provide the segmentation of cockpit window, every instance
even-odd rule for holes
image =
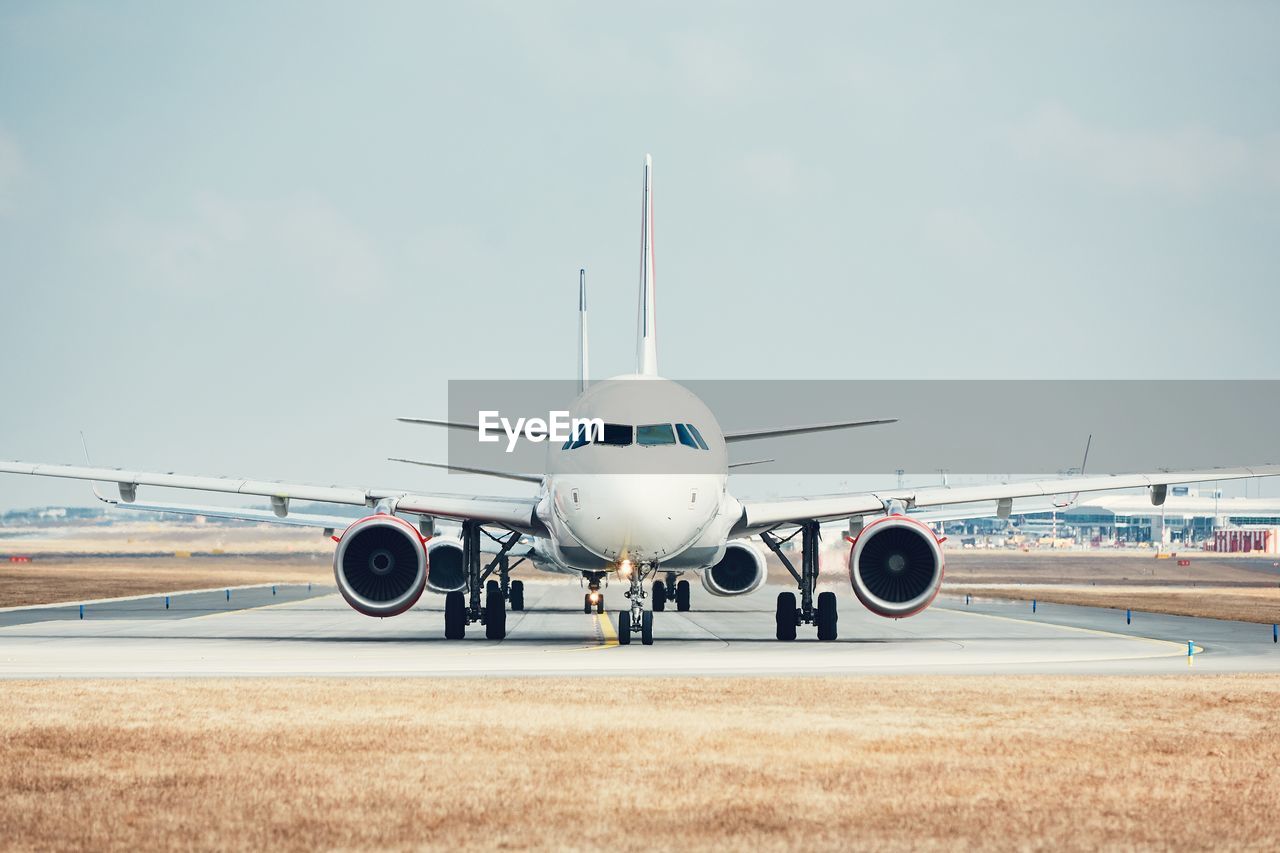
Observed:
[[[589,424],[580,424],[571,439],[564,443],[562,450],[572,450],[592,443],[613,446],[629,446],[635,443],[642,446],[659,446],[680,444],[695,449],[708,450],[708,446],[696,427],[691,424],[671,424],[667,423],[640,425],[634,428],[630,425],[604,423],[602,437],[593,440]]]
[[[631,425],[627,425],[604,423],[602,439],[595,443],[614,446],[630,446],[633,442],[633,429]]]
[[[677,442],[671,423],[641,425],[636,428],[636,442],[643,446],[673,445]]]
[[[563,445],[562,450],[576,449],[590,443],[589,438],[589,424],[579,424],[573,436]]]

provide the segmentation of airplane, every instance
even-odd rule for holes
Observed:
[[[774,632],[778,641],[795,641],[800,625],[814,626],[820,641],[838,639],[837,595],[832,591],[816,592],[821,525],[847,523],[849,579],[856,599],[876,615],[896,619],[916,615],[930,606],[940,590],[946,565],[936,522],[992,513],[971,508],[980,503],[994,504],[997,516],[1009,517],[1015,499],[1049,501],[1060,495],[1146,487],[1153,505],[1161,505],[1170,485],[1280,475],[1280,465],[1068,477],[975,486],[908,488],[759,500],[734,496],[729,487],[729,444],[891,424],[890,417],[725,432],[707,406],[688,389],[658,375],[651,158],[646,154],[643,175],[636,373],[588,383],[585,281],[580,274],[578,395],[567,410],[575,417],[600,419],[603,429],[573,434],[564,444],[548,443],[545,473],[539,476],[431,462],[416,463],[536,483],[536,493],[526,497],[429,493],[135,471],[122,469],[0,461],[0,472],[118,484],[119,500],[97,497],[125,508],[320,527],[335,539],[334,572],[337,588],[350,607],[367,616],[391,617],[411,609],[426,590],[445,595],[444,634],[450,640],[463,639],[468,625],[482,624],[488,639],[505,638],[507,608],[523,610],[523,583],[509,576],[520,560],[585,579],[584,612],[603,613],[602,583],[612,575],[625,584],[629,606],[617,614],[618,643],[654,643],[654,614],[673,602],[678,612],[690,610],[690,583],[679,576],[694,573],[712,596],[746,595],[760,589],[766,578],[765,556],[751,541],[757,539],[777,556],[796,582],[796,590],[777,594]],[[138,488],[146,486],[269,498],[270,510],[137,502]],[[362,518],[290,512],[291,500],[363,507],[371,512]],[[401,421],[475,433],[477,423],[405,416]],[[437,521],[460,525],[459,538],[437,534]],[[799,536],[799,568],[782,545]]]

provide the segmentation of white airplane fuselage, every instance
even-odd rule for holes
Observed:
[[[741,514],[741,506],[727,491],[728,473],[727,452],[720,426],[704,403],[682,386],[656,376],[623,376],[594,385],[572,403],[572,417],[599,418],[607,425],[604,440],[550,446],[536,513],[551,535],[538,541],[540,556],[567,572],[606,571],[626,562],[672,570],[699,570],[713,565],[723,557],[730,529]]]

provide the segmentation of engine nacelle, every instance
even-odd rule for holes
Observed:
[[[425,587],[428,574],[428,555],[422,538],[413,524],[392,515],[378,514],[355,521],[343,533],[335,551],[334,569],[337,585],[345,600],[356,610],[365,615],[381,617],[398,615],[413,606],[419,599]]]
[[[755,591],[765,582],[767,571],[764,557],[753,547],[745,543],[731,541],[726,548],[725,554],[719,562],[700,573],[703,586],[710,593],[717,596],[733,596],[747,594]]]
[[[884,617],[899,618],[915,615],[930,605],[940,589],[944,571],[944,557],[938,539],[930,528],[906,516],[892,515],[872,522],[864,527],[854,542],[849,559],[850,578],[856,596],[870,611]]]
[[[452,540],[436,538],[429,542],[426,547],[430,568],[427,584],[427,588],[434,593],[441,594],[464,590],[466,586],[466,577],[461,543]]]

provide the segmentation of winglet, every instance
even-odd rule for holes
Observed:
[[[652,181],[652,157],[645,154],[642,214],[642,247],[638,334],[637,373],[643,375],[657,375],[655,280],[654,263],[654,227]]]
[[[98,490],[96,481],[90,481],[91,490],[95,497],[102,502],[114,505],[118,503],[106,497]],[[84,432],[80,430],[80,436],[86,464],[86,467],[92,467],[92,464],[85,437]]]

